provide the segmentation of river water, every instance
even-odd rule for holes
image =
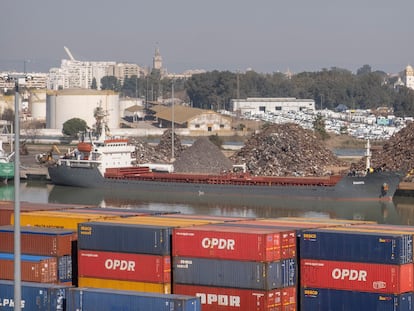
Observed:
[[[361,203],[351,202],[324,201],[316,200],[298,201],[288,200],[273,202],[271,206],[256,204],[244,204],[240,202],[236,204],[224,204],[219,201],[209,204],[202,204],[195,202],[189,202],[183,203],[179,202],[163,201],[159,196],[149,201],[142,201],[125,197],[120,197],[96,190],[71,187],[56,186],[47,182],[31,181],[20,183],[20,201],[39,203],[56,203],[106,207],[141,208],[146,210],[179,212],[189,214],[197,214],[223,216],[235,216],[272,218],[289,216],[302,217],[317,217],[368,220],[386,224],[395,224],[414,225],[414,197],[394,197],[394,202],[365,202]],[[0,186],[0,200],[14,200],[14,184]]]

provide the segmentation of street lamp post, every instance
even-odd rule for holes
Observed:
[[[20,84],[25,84],[27,80],[32,80],[31,76],[24,74],[26,75],[5,75],[1,77],[4,81],[14,82],[15,90],[15,100],[14,107],[15,111],[14,126],[14,150],[15,154],[14,167],[14,311],[21,311],[21,303],[22,299],[21,294],[21,237],[20,214],[20,137],[20,130],[19,109],[20,97],[19,90]]]

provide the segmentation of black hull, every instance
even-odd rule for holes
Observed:
[[[215,202],[219,203],[230,202],[243,202],[243,204],[255,204],[259,201],[271,206],[276,201],[290,200],[309,201],[307,200],[328,201],[360,202],[367,201],[391,202],[400,180],[398,174],[391,172],[376,172],[362,177],[346,176],[333,187],[325,186],[301,186],[297,185],[279,186],[259,186],[204,184],[170,182],[148,181],[129,179],[120,179],[104,178],[96,168],[83,168],[61,165],[49,167],[49,175],[52,182],[57,185],[101,189],[108,193],[122,195],[123,197],[138,198],[142,200],[151,200],[158,197],[166,198],[174,202],[187,201],[191,200],[195,203],[204,203]],[[382,186],[385,182],[389,186],[385,194]]]

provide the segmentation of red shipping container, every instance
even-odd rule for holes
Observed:
[[[398,294],[413,291],[413,276],[414,266],[412,263],[401,265],[391,265],[354,262],[330,261],[322,260],[302,259],[300,263],[301,279],[301,287],[313,287],[343,290],[352,290],[366,292],[371,292],[389,294]]]
[[[221,225],[207,225],[182,228],[173,228],[172,252],[173,256],[188,256],[202,258],[228,259],[258,261],[269,261],[280,260],[282,257],[282,242],[283,235],[287,231],[281,230],[254,228],[249,228],[248,231],[245,227],[231,226]]]
[[[252,220],[245,220],[232,222],[228,222],[221,225],[227,226],[254,227],[265,229],[270,229],[280,231],[282,231],[281,238],[281,259],[295,258],[297,253],[297,237],[296,230],[298,229],[293,226],[285,226],[277,224],[273,224],[272,222],[264,222],[259,220],[255,220],[251,219]]]
[[[287,289],[276,289],[268,291],[253,290],[247,289],[231,288],[215,287],[195,285],[173,284],[173,293],[177,294],[201,297],[200,298],[203,311],[227,311],[231,310],[250,311],[292,311],[296,310],[296,296],[294,304],[290,302],[283,306],[283,291],[285,290],[290,291]]]
[[[21,255],[21,280],[26,282],[49,283],[58,283],[57,272],[57,257],[43,257],[37,256]],[[0,279],[7,280],[14,280],[14,263],[13,254],[1,254],[0,261]]]
[[[82,277],[103,278],[110,279],[159,283],[167,283],[171,281],[171,261],[170,256],[166,256],[128,253],[109,252],[86,250],[79,250],[78,257],[78,275]]]
[[[76,238],[76,234],[70,230],[51,228],[27,227],[23,226],[21,229],[21,252],[24,254],[50,256],[59,256],[70,255],[72,251],[72,243]],[[0,252],[13,253],[14,251],[14,230],[13,226],[2,226],[0,229]]]

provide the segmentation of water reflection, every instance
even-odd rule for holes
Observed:
[[[381,223],[414,225],[414,198],[396,197],[394,202],[364,202],[360,203],[350,202],[323,201],[311,200],[307,201],[279,200],[275,202],[247,202],[242,200],[224,203],[220,197],[208,203],[191,200],[186,201],[186,196],[164,199],[158,195],[153,197],[136,195],[130,192],[125,193],[102,191],[95,189],[89,189],[55,186],[46,182],[23,182],[20,186],[20,201],[43,203],[79,204],[106,207],[136,207],[149,210],[166,211],[172,211],[190,214],[197,214],[231,216],[262,217],[284,217],[288,216],[309,217],[317,217],[369,220]],[[14,186],[10,184],[0,186],[0,200],[14,200]]]

